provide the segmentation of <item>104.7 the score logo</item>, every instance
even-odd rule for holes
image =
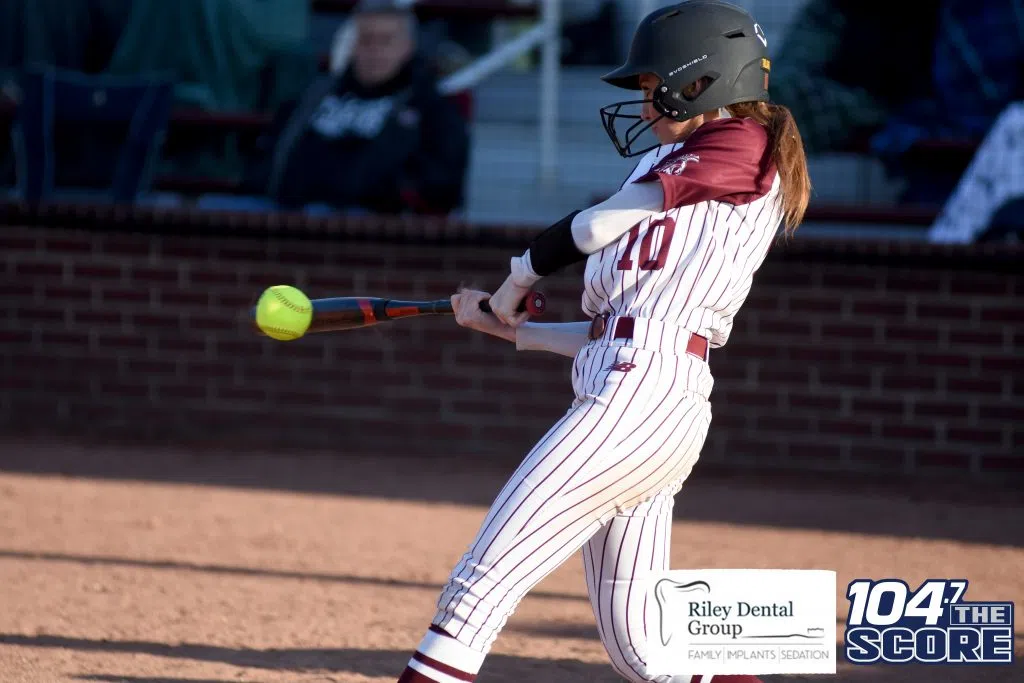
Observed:
[[[860,579],[849,583],[847,594],[850,604],[845,636],[845,657],[853,664],[902,663],[968,664],[989,664],[1012,663],[1014,655],[1013,602],[967,602],[963,600],[968,584],[968,580],[928,579],[914,591],[903,581],[895,579],[872,580]]]

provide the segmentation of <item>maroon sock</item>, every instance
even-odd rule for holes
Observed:
[[[412,656],[407,666],[399,678],[397,683],[440,683],[430,676],[440,674],[468,683],[472,683],[476,677],[476,673],[469,673],[435,658],[438,654],[433,657],[426,655],[418,649]],[[436,625],[431,625],[429,629],[433,636],[428,633],[420,647],[425,647],[429,652],[434,653],[434,648],[430,641],[431,637],[436,640],[438,636],[451,640],[452,644],[456,644],[455,638]],[[452,653],[448,652],[446,658],[450,657]]]
[[[437,683],[436,681],[408,667],[406,667],[396,683]]]

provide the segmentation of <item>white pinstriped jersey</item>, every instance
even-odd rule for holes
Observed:
[[[782,219],[782,200],[778,175],[768,159],[767,138],[758,123],[748,119],[724,119],[705,123],[685,142],[657,147],[645,156],[623,184],[647,180],[660,180],[666,195],[665,209],[640,221],[615,242],[590,255],[586,264],[582,309],[590,316],[604,313],[654,319],[672,324],[708,338],[714,348],[727,343],[735,316],[750,292],[753,276],[765,258]]]

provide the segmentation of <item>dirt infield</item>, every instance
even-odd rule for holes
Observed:
[[[440,585],[465,548],[514,462],[202,453],[110,448],[0,441],[0,676],[1,682],[250,683],[394,682],[430,619]],[[972,582],[967,599],[1024,601],[1024,493],[939,490],[922,483],[911,491],[811,478],[724,477],[699,468],[678,498],[672,550],[673,568],[727,566],[837,569],[841,586],[854,577],[899,576],[912,583],[928,578],[964,576]],[[543,581],[509,621],[479,677],[480,682],[609,683],[618,681],[597,638],[578,556]],[[839,677],[768,677],[769,681],[834,680],[862,683],[1023,681],[1024,667],[853,667],[841,661]],[[1024,628],[1018,626],[1017,654],[1024,654]]]

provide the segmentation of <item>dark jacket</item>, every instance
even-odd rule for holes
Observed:
[[[264,143],[265,157],[256,165],[246,181],[251,191],[267,195],[286,207],[296,207],[311,203],[325,203],[340,208],[360,207],[379,213],[447,213],[462,205],[469,144],[468,125],[453,102],[438,92],[428,61],[414,57],[391,82],[372,88],[362,87],[349,72],[315,83],[300,100],[285,106],[278,112],[271,132]]]

